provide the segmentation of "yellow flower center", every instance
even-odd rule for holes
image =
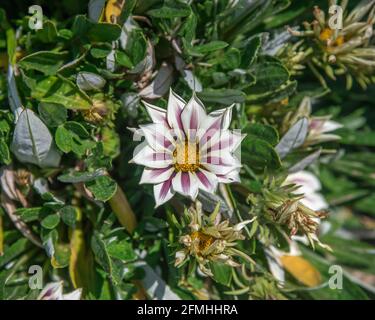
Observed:
[[[174,166],[176,171],[189,172],[195,172],[200,167],[199,160],[199,147],[197,143],[193,143],[187,141],[177,144],[176,148],[173,152],[174,162]]]
[[[327,41],[332,38],[334,30],[333,32],[333,30],[329,28],[325,28],[320,34],[319,39],[322,41]],[[333,46],[340,46],[345,42],[343,36],[338,36],[333,44]]]
[[[190,236],[192,240],[193,241],[197,239],[198,239],[198,248],[200,252],[199,253],[209,248],[216,239],[213,237],[205,234],[199,231],[194,231]]]

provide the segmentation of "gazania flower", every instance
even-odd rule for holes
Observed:
[[[56,282],[47,284],[39,295],[38,300],[79,300],[81,299],[82,289],[78,289],[68,294],[63,294],[63,283],[62,281],[60,282]]]
[[[299,194],[303,194],[303,198],[301,198],[300,202],[313,210],[320,210],[327,209],[328,205],[326,201],[323,196],[319,192],[321,189],[321,184],[319,180],[316,176],[311,173],[307,171],[299,171],[288,176],[285,182],[287,184],[294,184],[298,186],[298,188],[295,192]]]
[[[305,141],[305,145],[311,145],[330,141],[339,140],[341,137],[337,135],[330,133],[331,132],[343,127],[340,123],[330,120],[330,116],[325,116],[323,117],[312,117],[310,118],[308,135]]]
[[[331,16],[317,7],[314,8],[314,12],[315,20],[310,24],[305,22],[304,26],[306,30],[301,32],[300,31],[290,30],[292,34],[297,36],[308,37],[312,39],[312,43],[306,43],[299,48],[300,51],[306,51],[314,49],[314,53],[309,61],[309,65],[316,74],[318,69],[322,69],[331,79],[336,80],[336,76],[346,75],[347,87],[350,88],[352,84],[352,76],[356,79],[360,85],[364,88],[375,79],[371,76],[375,67],[375,47],[371,46],[370,42],[373,35],[373,25],[375,21],[375,1],[372,0],[360,1],[356,7],[349,13],[346,9],[348,1],[344,0],[340,6],[343,10],[343,14],[342,29],[338,24],[335,29],[330,24]],[[330,0],[329,5],[336,4],[336,1]],[[323,79],[319,77],[322,82],[324,83]]]
[[[296,112],[288,114],[285,118],[283,123],[284,128],[289,128],[293,124],[303,117],[308,118],[309,122],[308,133],[306,138],[304,142],[305,147],[322,143],[341,139],[340,135],[333,134],[332,132],[343,127],[341,124],[335,121],[331,120],[331,116],[323,116],[317,117],[311,115],[312,110],[311,101],[311,97],[304,97],[299,106]]]
[[[227,183],[239,181],[240,162],[233,154],[243,139],[242,135],[229,130],[232,108],[223,109],[207,114],[204,105],[194,94],[188,103],[171,91],[169,97],[167,110],[162,109],[144,102],[148,113],[154,123],[139,126],[137,133],[145,136],[145,140],[138,148],[132,161],[137,164],[145,166],[140,183],[147,183],[154,184],[154,194],[157,207],[171,199],[176,192],[189,197],[194,200],[197,196],[199,189],[212,193],[215,191],[218,183]]]
[[[219,203],[216,207],[213,213],[209,216],[204,215],[200,203],[196,201],[196,208],[191,207],[185,214],[189,220],[188,231],[179,238],[179,242],[182,247],[176,254],[175,266],[181,266],[190,259],[195,259],[197,262],[201,271],[207,275],[212,277],[212,273],[210,269],[209,262],[221,262],[234,267],[241,265],[233,259],[237,255],[251,262],[251,258],[236,248],[236,241],[245,239],[241,231],[248,223],[252,222],[252,220],[247,220],[232,226],[230,224],[228,220],[220,221],[219,210]]]

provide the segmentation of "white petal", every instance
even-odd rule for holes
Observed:
[[[238,183],[240,182],[240,178],[239,173],[240,169],[238,168],[236,169],[235,169],[225,175],[217,175],[219,183],[232,183],[236,182]]]
[[[180,170],[172,180],[172,186],[174,191],[179,193],[185,196],[187,196],[194,200],[198,194],[198,181],[195,175],[189,172],[182,172]]]
[[[225,130],[229,128],[231,121],[232,116],[232,112],[234,105],[234,104],[230,106],[230,107],[217,110],[214,111],[209,114],[210,116],[214,116],[215,117],[221,115],[223,115],[222,128],[223,129]]]
[[[298,171],[300,172],[293,173],[288,176],[285,183],[288,184],[292,183],[300,186],[300,188],[295,192],[298,193],[303,193],[305,194],[312,193],[321,189],[321,185],[319,179],[313,174],[307,171]]]
[[[199,189],[206,191],[210,193],[214,193],[217,187],[218,183],[218,179],[216,175],[208,171],[201,168],[196,172],[196,175],[199,186]]]
[[[80,300],[81,298],[82,293],[82,289],[78,289],[68,294],[63,295],[63,300]]]
[[[334,121],[328,120],[329,121],[325,121],[321,130],[322,133],[329,132],[336,130],[343,127],[344,126],[339,123]]]
[[[181,119],[184,130],[187,137],[190,137],[189,140],[194,140],[201,123],[204,123],[206,119],[206,112],[202,103],[196,96],[194,93],[193,96],[188,103],[184,108],[181,114]]]
[[[142,143],[134,150],[135,154],[131,162],[151,168],[165,168],[171,165],[173,159],[171,154],[166,152],[156,152],[150,147],[146,143]]]
[[[173,144],[174,144],[174,140],[171,134],[169,129],[162,124],[150,124],[146,125],[140,125],[140,127],[145,136],[147,142],[150,147],[156,151],[164,151],[169,152],[174,149]]]
[[[275,255],[274,255],[272,251],[267,249],[268,250],[265,250],[267,262],[268,262],[269,268],[271,273],[275,278],[277,280],[282,284],[285,282],[285,272],[282,265],[279,257]]]
[[[254,218],[252,219],[246,220],[239,223],[234,226],[233,229],[236,231],[240,231],[248,224],[254,221],[256,219]]]
[[[218,175],[225,175],[232,171],[241,167],[241,165],[238,160],[231,153],[227,151],[227,152],[223,151],[218,153],[210,153],[205,156],[201,157],[201,164],[205,169]]]
[[[61,282],[54,282],[46,285],[40,294],[37,299],[40,300],[62,300],[63,298],[63,283]]]
[[[217,132],[213,138],[206,144],[201,148],[201,154],[204,155],[210,152],[219,151],[227,151],[234,152],[239,146],[242,141],[246,135],[242,135],[236,132],[232,132],[228,130],[222,130]]]
[[[174,194],[172,188],[172,184],[173,174],[172,177],[169,179],[161,183],[154,186],[154,195],[155,201],[156,203],[155,208],[163,204],[172,198]]]
[[[321,210],[326,209],[328,208],[328,204],[322,195],[318,193],[305,193],[304,196],[304,198],[300,200],[300,202],[309,208],[313,210]]]
[[[185,101],[171,90],[170,90],[167,113],[167,119],[170,127],[176,129],[183,131],[183,128],[181,120],[181,113],[186,103]]]
[[[221,127],[223,119],[223,115],[221,115],[214,117],[207,115],[205,119],[204,123],[201,124],[200,128],[197,133],[199,140],[200,147],[203,149],[207,147],[205,146],[208,144],[212,145],[217,142],[220,136]]]
[[[171,166],[166,168],[156,169],[145,168],[142,175],[140,182],[140,184],[158,184],[165,181],[169,179],[174,171],[174,167]]]
[[[145,106],[148,113],[150,117],[154,123],[159,123],[163,124],[167,122],[167,115],[166,110],[156,106],[150,104],[144,101],[141,102],[145,105]]]

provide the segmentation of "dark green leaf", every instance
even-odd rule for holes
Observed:
[[[114,180],[107,176],[100,176],[94,180],[85,183],[86,187],[92,192],[95,198],[96,199],[104,202],[109,200],[115,193],[117,189],[117,184]]]

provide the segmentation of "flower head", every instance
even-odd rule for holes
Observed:
[[[188,259],[195,259],[198,263],[200,270],[207,275],[212,276],[212,273],[210,269],[209,262],[221,262],[234,267],[240,266],[240,264],[234,260],[234,256],[240,256],[249,260],[246,254],[234,248],[237,241],[245,239],[241,231],[251,220],[244,221],[233,226],[231,226],[228,220],[221,221],[219,214],[219,206],[218,204],[213,213],[209,216],[204,215],[200,203],[196,201],[196,208],[192,207],[187,210],[186,215],[189,221],[188,230],[179,238],[179,242],[182,248],[176,252],[175,263],[176,266],[182,266]]]
[[[331,141],[341,140],[340,136],[333,133],[332,132],[343,127],[341,124],[335,121],[331,120],[331,116],[312,116],[312,103],[310,97],[306,96],[302,100],[298,108],[295,112],[287,114],[284,120],[284,127],[289,128],[293,124],[297,122],[300,118],[304,117],[308,118],[309,122],[308,133],[306,138],[304,142],[305,147]]]
[[[139,126],[141,128],[135,132],[145,136],[145,141],[138,147],[132,160],[134,163],[145,166],[140,183],[147,183],[154,184],[154,194],[157,207],[173,197],[175,191],[194,200],[197,196],[199,189],[212,193],[214,192],[219,182],[224,183],[239,181],[239,171],[241,166],[238,159],[233,154],[243,139],[242,135],[229,130],[232,108],[221,109],[207,114],[205,108],[200,100],[194,94],[188,103],[171,91],[169,97],[167,110],[162,109],[144,102],[148,113],[154,123]]]
[[[299,190],[301,179],[296,179],[299,177],[294,177],[287,179],[282,175],[278,177],[268,177],[264,182],[261,199],[255,195],[250,194],[248,199],[255,207],[259,206],[265,214],[273,221],[285,227],[289,231],[291,239],[298,235],[305,236],[313,248],[315,243],[319,244],[321,247],[329,249],[329,247],[321,243],[318,238],[317,234],[321,219],[327,217],[327,212],[324,210],[326,206],[326,202],[320,202],[320,210],[314,210],[310,207],[309,198],[306,198],[304,192],[311,192],[312,189],[317,190],[320,184]],[[313,208],[317,207],[318,203],[313,203]],[[313,197],[312,201],[316,201],[317,197]],[[315,185],[318,181],[314,180]],[[318,197],[321,201],[325,200]],[[311,176],[309,176],[310,180],[311,184]]]
[[[332,26],[332,20],[336,17],[326,13],[318,7],[315,7],[313,13],[316,19],[311,23],[304,23],[305,31],[298,31],[290,30],[293,35],[307,37],[313,40],[311,43],[305,43],[299,47],[299,51],[308,51],[314,48],[314,53],[310,65],[314,72],[317,73],[316,67],[322,69],[331,79],[335,80],[338,75],[346,74],[347,88],[351,88],[353,76],[363,88],[373,81],[372,73],[374,72],[375,64],[374,60],[375,54],[375,47],[371,46],[370,42],[373,35],[373,25],[375,21],[375,0],[370,0],[360,1],[354,9],[350,12],[346,10],[348,0],[341,1],[340,12],[335,13],[339,15],[342,9],[343,14],[342,25]],[[341,21],[340,16],[337,20]]]
[[[62,281],[60,282],[55,282],[47,284],[42,291],[38,297],[38,300],[79,300],[81,299],[82,289],[78,289],[68,294],[63,294],[63,283]]]

